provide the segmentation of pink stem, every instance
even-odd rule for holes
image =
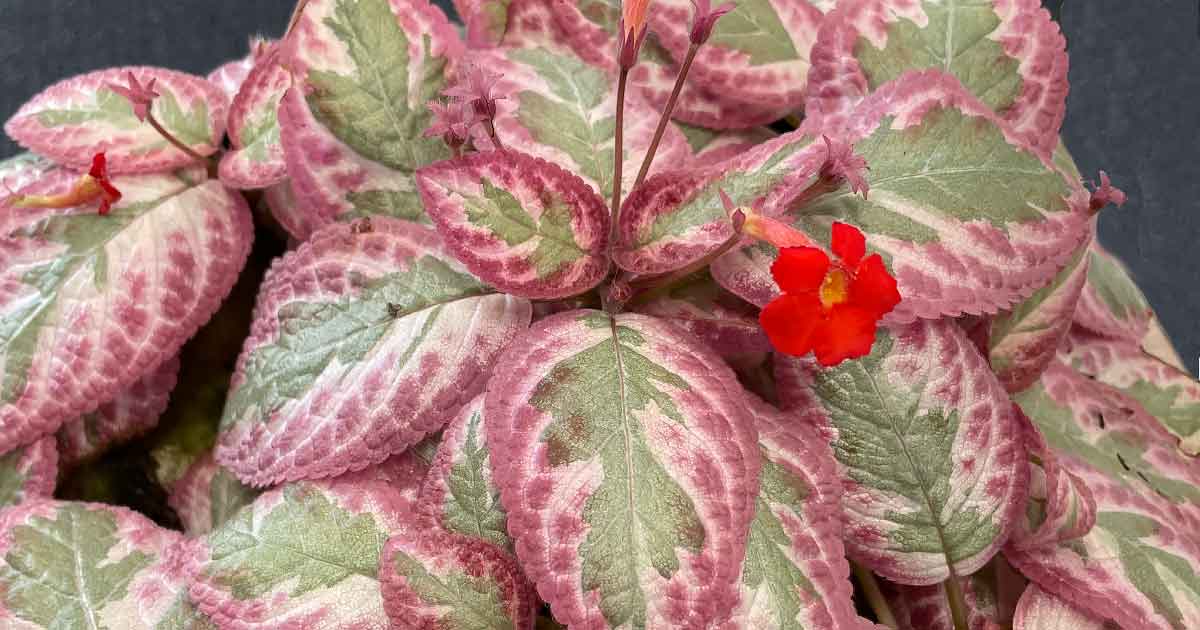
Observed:
[[[684,82],[699,48],[699,44],[693,43],[689,48],[679,72],[674,86],[662,113],[651,144],[645,156],[634,184],[635,189],[645,180],[661,139],[670,120]]]

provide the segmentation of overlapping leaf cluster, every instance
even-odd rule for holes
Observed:
[[[860,629],[877,622],[894,628],[1196,628],[1200,623],[1200,388],[1183,369],[1130,275],[1094,240],[1097,207],[1120,196],[1106,181],[1091,194],[1058,136],[1067,91],[1065,41],[1035,0],[743,0],[693,49],[689,2],[655,0],[648,10],[649,35],[619,97],[618,6],[585,0],[457,0],[465,34],[426,0],[307,0],[282,35],[204,78],[156,68],[115,68],[60,82],[31,100],[5,127],[31,153],[0,164],[0,181],[12,194],[0,208],[0,624],[15,628],[709,628]],[[826,244],[835,220],[856,227],[896,280],[902,301],[881,322],[870,354],[829,367],[773,351],[757,314],[780,293],[770,269],[780,250],[744,232],[721,198],[753,215]],[[446,147],[429,104],[462,83],[495,74],[495,110]],[[64,498],[119,499],[102,471],[138,457],[182,534],[122,507]],[[104,217],[93,202],[66,208],[28,207],[69,190],[101,151],[122,197]],[[852,187],[830,166],[850,149],[870,167]],[[690,70],[662,134],[655,129],[682,65]],[[290,244],[260,279],[265,248],[283,232]],[[648,180],[637,174],[652,149]]]

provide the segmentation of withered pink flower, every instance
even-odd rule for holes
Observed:
[[[127,72],[128,85],[124,86],[117,84],[109,83],[106,87],[110,90],[120,95],[129,101],[138,120],[144,122],[148,116],[153,102],[159,95],[154,89],[156,81],[153,77],[144,85],[140,83],[132,72]]]
[[[447,103],[436,101],[431,101],[427,104],[433,115],[431,124],[424,132],[424,137],[441,137],[451,149],[456,151],[467,141],[470,127],[475,122],[475,118],[468,108],[467,104],[461,101],[451,101]]]
[[[490,120],[495,118],[497,110],[496,101],[507,97],[496,93],[498,81],[502,76],[487,70],[475,64],[470,64],[464,71],[457,82],[444,90],[443,95],[458,99],[471,107],[479,120]]]
[[[708,40],[717,20],[724,15],[735,9],[737,5],[732,2],[723,3],[714,9],[711,4],[711,0],[691,0],[695,10],[690,37],[690,41],[695,45],[701,45]]]
[[[865,199],[870,188],[865,176],[868,165],[866,159],[855,153],[853,145],[841,138],[831,140],[828,136],[822,136],[828,150],[826,160],[821,169],[820,176],[830,179],[843,180],[849,183],[852,193],[861,192]]]
[[[1099,171],[1100,184],[1097,188],[1093,181],[1092,186],[1096,189],[1092,192],[1089,204],[1090,210],[1094,213],[1106,206],[1110,204],[1120,207],[1126,202],[1127,196],[1122,190],[1112,185],[1108,175],[1105,171]]]

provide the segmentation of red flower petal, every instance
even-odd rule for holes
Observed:
[[[777,284],[784,293],[795,294],[814,293],[819,290],[830,265],[830,261],[827,255],[819,249],[808,247],[788,247],[780,250],[780,255],[772,265],[771,272]]]
[[[774,348],[780,352],[796,356],[805,355],[813,349],[814,331],[822,324],[823,312],[819,300],[813,295],[789,295],[785,294],[768,303],[760,315],[760,322]]]
[[[812,334],[812,348],[818,363],[825,367],[832,367],[847,359],[862,357],[870,353],[875,338],[878,316],[869,310],[849,304],[842,304],[831,309],[828,318],[822,322]]]
[[[875,314],[876,319],[891,311],[901,300],[896,281],[889,273],[880,255],[872,254],[863,260],[855,273],[854,278],[850,286],[848,303],[856,307],[863,308]]]
[[[865,237],[859,229],[851,225],[839,222],[834,222],[832,228],[832,235],[831,248],[847,267],[853,268],[857,266],[865,253]]]

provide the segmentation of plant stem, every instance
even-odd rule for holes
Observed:
[[[152,113],[147,113],[147,122],[165,139],[174,146],[198,162],[203,162],[207,159],[196,152],[176,138],[159,123]]]
[[[284,34],[283,39],[286,39],[290,34],[298,22],[309,0],[298,0],[290,19]]]
[[[494,148],[498,150],[504,150],[504,146],[500,140],[494,124],[494,120],[488,117],[485,121],[487,131],[494,145]]]
[[[968,621],[965,600],[959,579],[952,571],[950,576],[944,581],[944,586],[955,630],[968,630]]]
[[[634,184],[635,189],[645,180],[661,139],[669,122],[686,77],[688,73],[699,48],[698,44],[692,43],[686,55],[683,63],[677,76],[675,84],[662,113],[651,144],[647,151]]]
[[[630,303],[641,303],[663,293],[679,282],[706,268],[717,259],[741,243],[742,235],[739,231],[726,240],[720,247],[694,262],[684,267],[664,275],[651,276],[632,280],[628,283],[633,292]]]
[[[629,68],[620,68],[617,96],[614,142],[615,147],[614,158],[613,187],[611,213],[611,230],[610,247],[615,244],[615,236],[617,232],[617,224],[621,202],[622,184],[623,140],[623,115],[625,92]]]
[[[873,573],[855,562],[851,562],[851,568],[877,618],[878,622],[894,630],[900,627],[886,600],[883,596],[878,583]]]

